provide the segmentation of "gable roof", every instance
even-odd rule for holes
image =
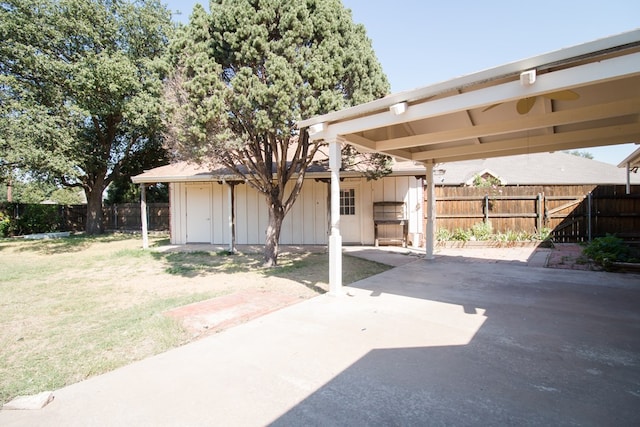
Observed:
[[[626,183],[626,171],[610,164],[561,152],[553,153],[536,153],[505,157],[469,160],[465,161],[439,164],[437,168],[446,171],[435,178],[436,184],[453,185],[463,185],[471,180],[477,175],[489,171],[493,175],[503,180],[506,185],[554,185],[617,184],[621,185]],[[632,174],[631,183],[640,184],[640,174]]]

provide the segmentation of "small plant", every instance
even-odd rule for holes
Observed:
[[[437,230],[436,235],[435,237],[437,241],[448,241],[452,240],[452,234],[448,229],[444,228],[441,228]]]
[[[552,229],[547,227],[543,227],[536,235],[531,237],[537,240],[544,241],[550,240],[552,236]]]
[[[493,233],[493,230],[491,222],[478,222],[473,225],[471,229],[471,233],[475,240],[482,241],[490,240]]]
[[[626,262],[630,260],[631,254],[631,249],[626,245],[622,239],[614,235],[608,234],[604,237],[600,237],[592,240],[586,247],[583,252],[597,263],[603,266],[604,270],[609,270],[614,262]]]
[[[469,230],[465,230],[461,228],[456,228],[452,234],[451,239],[453,240],[466,242],[472,239],[473,235],[471,231]]]

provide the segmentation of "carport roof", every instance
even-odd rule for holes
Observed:
[[[303,120],[297,125],[301,128],[309,127],[311,139],[337,140],[351,144],[363,150],[375,151],[416,162],[437,163],[520,154],[555,151],[640,141],[640,29],[530,58],[422,88],[395,94],[347,109]]]
[[[626,158],[617,166],[620,167],[627,167],[630,169],[634,169],[640,167],[640,148],[638,148]]]

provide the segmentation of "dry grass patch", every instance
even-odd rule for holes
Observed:
[[[190,253],[141,251],[139,237],[120,234],[98,237],[73,237],[57,240],[32,241],[20,240],[0,240],[0,296],[0,404],[16,396],[56,389],[180,345],[192,338],[175,320],[163,315],[167,310],[241,290],[251,289],[287,293],[301,299],[310,298],[328,289],[328,255],[320,253],[289,253],[281,255],[279,268],[260,270],[261,254],[245,254],[233,255],[204,251]],[[345,284],[382,272],[389,267],[359,259],[345,256],[343,268]],[[168,244],[166,238],[156,237],[150,242],[155,245]]]

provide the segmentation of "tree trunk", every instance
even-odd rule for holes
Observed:
[[[87,194],[87,214],[85,226],[85,232],[90,235],[101,234],[104,232],[103,216],[102,209],[102,189],[98,188],[93,188],[89,190],[84,189]]]
[[[269,268],[277,266],[277,259],[279,251],[279,241],[282,224],[284,217],[284,211],[279,200],[273,200],[269,197],[267,198],[269,207],[269,223],[267,227],[264,254],[264,262],[263,267]]]

